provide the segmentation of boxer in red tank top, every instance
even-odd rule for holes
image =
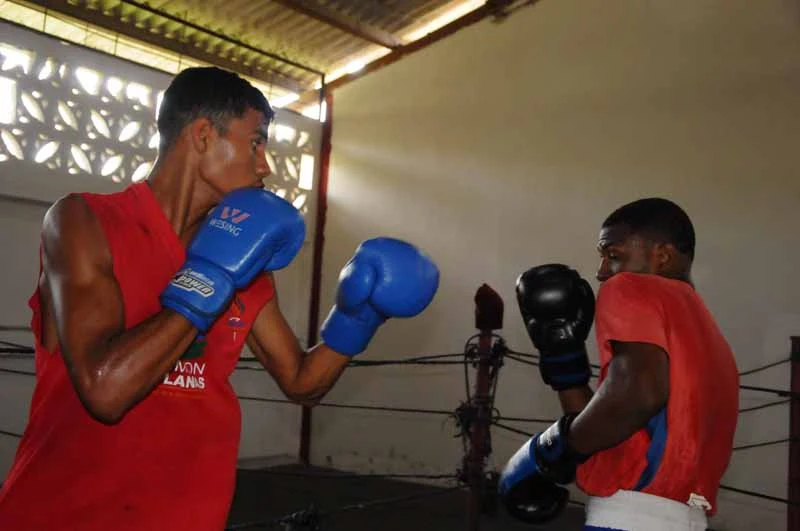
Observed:
[[[578,468],[577,485],[591,497],[587,506],[587,530],[634,529],[705,531],[708,516],[716,514],[718,487],[731,458],[738,415],[739,378],[733,352],[690,278],[695,248],[694,228],[688,216],[678,205],[660,198],[647,198],[621,206],[604,221],[598,242],[601,264],[596,277],[603,283],[598,293],[595,329],[600,356],[601,370],[597,395],[582,387],[560,393],[566,411],[580,412],[573,425],[570,443],[577,452],[591,457]]]
[[[336,381],[352,356],[361,353],[378,327],[390,317],[410,317],[424,310],[438,288],[438,268],[412,245],[386,238],[364,242],[344,271],[337,301],[321,331],[322,342],[304,351],[278,308],[271,271],[286,266],[299,249],[305,235],[300,214],[288,203],[261,189],[269,171],[264,148],[273,111],[261,93],[237,75],[215,68],[190,68],[177,75],[165,93],[158,118],[159,157],[148,179],[111,195],[73,194],[58,201],[46,214],[42,233],[40,278],[30,303],[35,341],[37,378],[29,419],[10,471],[0,490],[0,530],[128,531],[159,530],[218,531],[224,527],[233,493],[240,431],[240,409],[229,380],[245,343],[290,400],[310,406],[318,402]],[[349,280],[368,269],[371,284]],[[350,284],[359,287],[358,300],[351,300]]]
[[[708,517],[716,512],[719,483],[731,457],[738,413],[738,374],[733,353],[690,278],[695,246],[694,228],[688,216],[676,203],[660,198],[646,198],[621,206],[604,221],[597,246],[602,260],[596,277],[603,283],[595,303],[590,285],[575,271],[561,264],[540,265],[522,274],[516,288],[521,312],[530,337],[541,354],[540,368],[544,381],[557,391],[565,415],[545,431],[535,435],[512,456],[500,477],[501,496],[512,515],[536,523],[552,519],[562,510],[568,492],[561,486],[574,482],[589,496],[585,531],[705,531]],[[593,317],[602,367],[596,393],[589,386],[591,372],[585,346]]]

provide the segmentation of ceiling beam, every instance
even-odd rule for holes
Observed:
[[[273,59],[296,68],[322,76],[323,72],[272,52],[254,47],[231,37],[214,31],[171,14],[162,10],[151,7],[144,3],[134,0],[119,0],[121,4],[125,4],[136,8],[140,10],[157,16],[166,19],[223,41],[229,42],[239,48],[245,49]]]
[[[334,27],[367,41],[391,49],[396,49],[402,47],[402,42],[391,33],[373,25],[361,22],[351,17],[338,13],[327,7],[310,0],[272,0],[287,8]]]
[[[325,90],[329,91],[338,88],[363,76],[395,62],[408,55],[424,48],[464,28],[480,21],[489,16],[499,16],[498,0],[486,0],[486,3],[444,26],[432,32],[421,38],[411,42],[368,64],[357,72],[340,77],[325,85]],[[320,90],[310,90],[301,94],[299,99],[287,107],[295,110],[300,110],[305,107],[320,100]],[[505,3],[505,0],[499,1]]]
[[[199,40],[184,40],[167,37],[163,33],[151,31],[151,27],[139,27],[133,23],[121,20],[122,11],[118,9],[104,11],[77,6],[67,0],[26,0],[27,3],[51,10],[76,19],[175,53],[245,75],[259,81],[277,86],[296,93],[306,91],[306,84],[270,68],[244,64],[242,60],[237,60],[207,51],[207,44]],[[228,42],[232,41],[224,36],[218,36],[209,31],[180,20],[173,21],[209,36]],[[232,42],[236,46],[279,61],[267,53],[240,43]],[[298,64],[297,67],[316,73],[318,72]],[[165,16],[163,17],[171,20],[175,17]],[[151,13],[158,16],[163,16],[159,13]],[[131,5],[130,1],[123,3]],[[289,60],[284,62],[292,64]],[[153,30],[158,28],[154,25]]]
[[[496,22],[501,22],[517,9],[537,4],[540,0],[486,0],[484,4],[421,38],[411,42],[368,64],[357,72],[345,75],[324,85],[325,92],[334,90],[381,68],[397,61],[408,55],[424,48],[490,16],[494,18]],[[290,109],[297,111],[302,111],[304,107],[320,101],[321,89],[315,89],[303,92],[296,101],[286,106]]]

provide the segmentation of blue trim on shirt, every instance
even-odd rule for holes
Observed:
[[[639,491],[647,487],[655,476],[663,458],[667,439],[667,425],[666,408],[663,408],[661,411],[650,419],[647,424],[646,429],[651,440],[646,455],[647,461],[647,465],[633,490]]]

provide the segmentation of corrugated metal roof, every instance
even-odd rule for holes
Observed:
[[[320,72],[329,74],[363,52],[380,47],[370,36],[378,35],[383,43],[403,44],[397,32],[414,25],[444,7],[460,3],[455,0],[32,0],[23,3],[54,11],[124,35],[172,50],[205,62],[215,60],[223,66],[234,67],[246,74],[296,91],[314,88],[320,81]]]
[[[175,72],[189,64],[214,64],[240,73],[267,89],[271,98],[297,99],[296,108],[313,101],[324,74],[326,83],[344,75],[351,66],[371,62],[391,53],[386,59],[394,60],[418,48],[426,39],[418,30],[433,23],[437,28],[459,16],[477,21],[476,13],[502,15],[516,5],[534,4],[536,0],[13,0],[0,3],[28,6],[26,12],[16,18],[2,17],[85,45],[128,58],[139,57],[139,61],[159,69]],[[148,45],[150,51],[143,50],[138,42]],[[445,22],[435,22],[458,12]]]

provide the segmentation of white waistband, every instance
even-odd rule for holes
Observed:
[[[590,497],[586,506],[587,525],[630,531],[705,531],[707,527],[707,518],[704,510],[672,500],[639,492],[622,490],[609,497]]]

